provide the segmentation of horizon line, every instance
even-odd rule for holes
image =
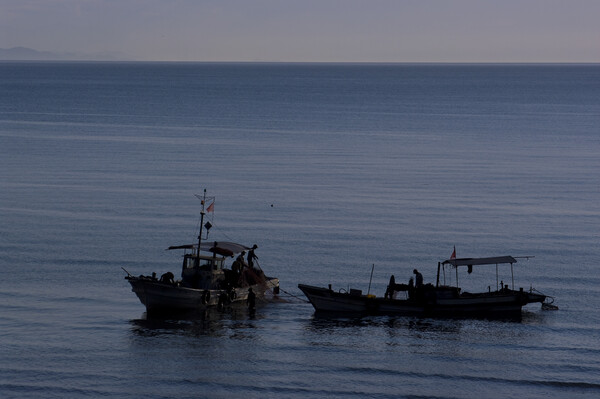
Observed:
[[[0,62],[21,62],[44,63],[160,63],[215,64],[355,64],[373,64],[390,65],[394,64],[401,65],[431,65],[435,64],[452,65],[600,65],[600,61],[267,61],[257,60],[249,61],[215,60],[209,61],[187,60],[132,60],[124,59],[120,60],[84,59],[79,60],[74,59],[1,59]]]

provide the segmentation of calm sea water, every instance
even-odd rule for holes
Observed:
[[[220,398],[423,397],[446,398],[595,398],[600,396],[600,200],[600,65],[364,65],[81,63],[0,63],[0,339],[0,396],[4,398]],[[393,317],[323,319],[315,316],[295,285],[302,283],[368,290],[370,272],[374,268],[371,292],[382,296],[390,274],[407,281],[416,266],[433,282],[438,261],[448,258],[455,246],[459,257],[509,255],[536,256],[515,265],[515,285],[555,296],[559,311],[542,311],[537,304],[526,307],[521,321],[441,320]],[[253,318],[243,309],[213,312],[194,320],[147,320],[144,309],[128,286],[122,266],[133,274],[179,272],[180,256],[164,248],[195,241],[201,204],[194,195],[206,188],[216,199],[211,237],[258,245],[261,268],[281,279],[282,298],[262,304]],[[483,268],[458,279],[470,291],[495,286],[495,270]],[[510,270],[501,270],[500,278],[510,282]]]

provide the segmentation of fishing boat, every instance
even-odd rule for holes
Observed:
[[[172,272],[163,273],[159,279],[156,274],[135,276],[123,268],[127,274],[125,278],[131,285],[133,291],[149,313],[166,313],[202,311],[212,307],[222,308],[234,304],[248,304],[252,307],[254,301],[263,297],[268,292],[279,294],[279,279],[265,276],[254,254],[256,244],[252,247],[228,241],[203,241],[203,228],[207,234],[212,226],[210,222],[204,223],[206,198],[206,189],[200,198],[202,205],[198,243],[170,246],[167,250],[184,250],[181,279],[176,280]],[[214,204],[214,198],[207,208],[209,212]],[[227,267],[228,259],[232,259],[231,266]],[[243,257],[248,252],[248,263]]]
[[[333,291],[330,285],[326,288],[300,284],[298,286],[308,299],[317,312],[362,314],[371,315],[412,315],[434,317],[489,317],[520,316],[523,306],[532,303],[541,303],[543,307],[548,309],[555,308],[552,298],[536,291],[532,288],[525,290],[521,288],[515,291],[513,266],[518,260],[511,256],[501,256],[497,257],[449,259],[438,263],[436,284],[423,284],[419,279],[420,272],[413,270],[417,276],[417,283],[413,284],[412,277],[408,284],[397,284],[392,274],[384,296],[379,298],[369,292],[365,295],[357,289]],[[492,290],[490,285],[487,291],[476,293],[464,292],[458,285],[458,267],[466,267],[470,275],[474,266],[483,266],[496,265],[496,289]],[[456,286],[440,285],[440,270],[445,273],[446,265],[456,270]],[[512,288],[502,282],[498,283],[498,265],[510,264],[512,281]]]

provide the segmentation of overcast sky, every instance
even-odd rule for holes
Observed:
[[[113,0],[0,0],[0,48],[23,46],[41,51],[90,53],[119,52],[137,60],[176,61],[283,61],[314,62],[600,62],[600,0],[364,0]]]

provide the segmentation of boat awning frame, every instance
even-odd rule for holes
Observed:
[[[451,265],[455,267],[462,266],[488,265],[509,264],[513,264],[518,262],[514,257],[510,256],[500,256],[498,257],[474,258],[467,258],[449,259],[442,262],[443,265]]]
[[[251,248],[244,245],[232,242],[222,241],[208,241],[201,244],[200,250],[206,252],[214,253],[225,256],[233,256],[242,252],[250,250]],[[171,246],[166,250],[185,249],[197,250],[199,244],[187,244],[183,245]]]

